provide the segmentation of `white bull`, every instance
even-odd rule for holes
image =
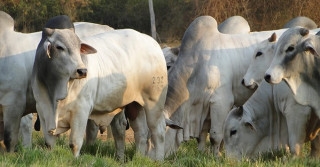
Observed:
[[[275,50],[275,55],[271,64],[269,68],[266,72],[265,78],[269,83],[276,84],[280,83],[284,79],[294,94],[295,99],[301,104],[311,106],[315,111],[319,119],[320,117],[320,105],[319,101],[320,97],[320,90],[319,86],[320,82],[319,76],[320,76],[318,64],[320,63],[318,59],[320,51],[319,47],[320,41],[319,36],[315,35],[310,35],[308,30],[300,27],[295,27],[297,28],[292,28],[285,32],[279,39],[276,45]]]
[[[83,40],[95,47],[94,48],[81,42],[77,36],[70,30],[46,29],[42,32],[45,36],[38,45],[32,76],[32,86],[34,95],[37,102],[37,110],[41,117],[45,118],[45,129],[50,133],[55,135],[64,131],[68,128],[71,127],[70,139],[70,143],[74,156],[79,156],[80,150],[82,145],[86,122],[89,116],[96,122],[97,115],[105,114],[125,108],[127,114],[132,121],[138,116],[137,121],[142,117],[146,120],[151,136],[151,140],[154,147],[149,155],[155,159],[164,159],[164,144],[165,122],[163,110],[167,88],[167,75],[164,57],[160,48],[159,44],[150,37],[132,30],[116,30],[94,36]],[[61,129],[57,117],[63,114],[66,121],[64,129]],[[145,111],[145,118],[138,113],[141,106]],[[86,55],[94,53],[94,55]]]
[[[244,157],[254,158],[264,152],[271,151],[289,146],[290,150],[293,155],[298,155],[300,154],[303,143],[311,140],[314,141],[312,145],[312,156],[319,156],[320,143],[315,139],[320,129],[320,122],[310,107],[301,105],[296,102],[292,93],[286,83],[282,82],[278,85],[271,86],[264,81],[254,94],[249,99],[243,106],[232,110],[229,114],[226,120],[224,130],[224,141],[227,156],[240,159]]]
[[[18,140],[18,136],[20,119],[24,114],[35,112],[35,101],[32,94],[30,82],[33,64],[37,45],[41,38],[41,32],[31,33],[20,33],[14,31],[14,21],[11,16],[4,12],[0,11],[0,34],[1,38],[0,43],[1,48],[0,57],[0,70],[2,74],[0,78],[0,94],[1,120],[3,120],[2,127],[4,130],[0,136],[1,141],[5,135],[4,142],[8,151],[12,152]],[[92,34],[92,32],[99,33],[103,32],[102,28],[97,31],[94,29],[77,29],[76,25],[76,30],[79,34],[83,31]],[[29,128],[29,133],[22,135],[27,139],[22,143],[28,143],[27,146],[31,146],[31,132]],[[26,127],[30,127],[32,123],[31,119],[28,121],[22,121],[27,123]],[[89,25],[92,23],[81,23],[81,26]],[[104,30],[109,32],[110,28]],[[86,36],[81,36],[82,38]]]
[[[245,34],[230,35],[220,33],[217,28],[217,23],[212,17],[206,16],[202,16],[193,21],[185,33],[182,42],[179,55],[175,64],[168,73],[169,82],[168,91],[165,107],[166,112],[174,122],[178,123],[185,129],[181,130],[169,129],[166,134],[166,152],[169,153],[176,150],[183,140],[187,140],[191,137],[199,138],[199,150],[204,148],[207,134],[210,130],[210,139],[213,145],[215,155],[219,156],[219,150],[223,135],[223,126],[225,118],[232,107],[241,105],[249,98],[253,91],[245,88],[241,85],[241,80],[249,65],[254,49],[258,43],[271,36],[274,31],[256,32]],[[279,30],[275,33],[280,34],[285,30]]]

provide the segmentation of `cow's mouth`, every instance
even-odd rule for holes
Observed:
[[[258,85],[258,84],[254,82],[254,83],[250,85],[246,85],[246,88],[253,90],[257,89]]]

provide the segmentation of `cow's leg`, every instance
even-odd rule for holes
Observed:
[[[198,143],[198,150],[203,151],[205,151],[205,148],[207,136],[210,129],[210,125],[211,125],[210,119],[207,118],[204,122],[199,138]]]
[[[127,123],[125,116],[124,111],[122,111],[116,115],[113,119],[111,123],[112,132],[114,139],[116,148],[116,152],[117,156],[120,160],[123,160],[124,159],[125,143],[125,134]]]
[[[72,150],[74,156],[77,157],[79,156],[81,147],[82,147],[84,134],[85,134],[85,130],[87,125],[88,117],[89,117],[88,114],[90,110],[89,106],[82,105],[84,106],[77,106],[74,111],[74,112],[70,114],[74,117],[71,118],[70,127],[71,129],[69,141],[69,145]]]
[[[146,119],[145,111],[141,108],[138,112],[137,114],[138,114],[136,118],[134,120],[130,120],[129,118],[131,128],[133,129],[134,133],[135,142],[136,146],[136,150],[142,155],[146,155],[147,149],[148,131],[148,129]],[[125,112],[129,112],[131,111],[127,111]]]
[[[8,152],[14,152],[16,144],[18,143],[18,138],[19,130],[21,119],[22,116],[25,108],[25,105],[26,104],[17,102],[18,103],[13,105],[7,106],[3,106],[4,126],[4,143]]]
[[[112,130],[110,125],[108,125],[107,128],[107,137],[108,141],[109,139],[113,139],[113,137]]]
[[[3,144],[4,136],[4,128],[3,113],[2,106],[0,103],[0,152],[5,152],[5,148],[6,150],[4,143]]]
[[[223,128],[224,122],[227,116],[233,105],[234,101],[233,94],[229,91],[232,89],[217,89],[214,96],[210,99],[210,116],[211,120],[210,139],[210,143],[211,141],[213,151],[215,156],[220,156],[220,146],[223,139]]]
[[[90,145],[94,144],[95,140],[96,140],[99,128],[95,123],[93,120],[88,119],[86,129],[86,144]]]
[[[40,125],[42,128],[41,127],[45,140],[45,145],[49,148],[53,148],[55,146],[56,136],[51,135],[48,131],[46,127],[45,120],[42,114],[40,113],[38,113],[38,114],[40,121]]]
[[[313,157],[320,157],[320,140],[319,133],[315,139],[311,141],[311,151],[310,155]]]
[[[32,128],[33,122],[32,123],[33,115],[31,112],[30,114],[28,114],[22,117],[21,120],[19,133],[19,137],[20,135],[22,138],[22,143],[25,148],[30,148],[32,144],[32,140],[31,142],[32,136],[32,130],[33,126]]]
[[[145,110],[148,127],[150,131],[152,143],[154,147],[149,153],[149,155],[152,159],[159,160],[163,160],[164,158],[164,150],[165,130],[166,126],[165,121],[163,110],[162,100],[156,101],[149,99],[146,102]]]
[[[289,138],[289,145],[291,154],[299,156],[303,144],[306,138],[306,127],[307,123],[310,118],[311,110],[310,108],[299,105],[290,105],[285,109],[284,113],[285,117],[286,117],[288,130]]]

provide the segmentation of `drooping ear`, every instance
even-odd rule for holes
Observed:
[[[315,56],[319,57],[320,50],[318,49],[317,48],[311,40],[308,40],[303,43],[303,47],[304,51],[305,51],[309,52]],[[316,38],[312,38],[313,40]]]
[[[241,118],[243,114],[243,107],[241,106],[236,108],[235,108],[230,111],[230,115],[232,115],[237,118]]]
[[[97,50],[89,45],[84,43],[81,43],[80,53],[83,54],[92,54],[97,53]]]
[[[256,131],[257,130],[253,123],[249,121],[245,121],[247,122],[244,122],[244,126],[251,129],[251,130]]]
[[[44,50],[45,50],[47,55],[50,60],[51,57],[50,52],[51,46],[51,42],[47,40],[46,42],[45,40],[43,47],[44,45]]]
[[[48,37],[52,35],[54,33],[54,29],[46,28],[44,28],[43,32],[47,35],[45,36],[49,36]]]
[[[166,127],[167,126],[168,126],[173,129],[183,129],[183,127],[182,127],[173,121],[167,118],[165,118]]]
[[[269,39],[268,37],[268,41],[271,42],[275,42],[277,37],[276,34],[277,33],[273,33]]]
[[[305,28],[300,28],[300,30],[299,31],[302,36],[305,36],[309,34],[309,30]]]

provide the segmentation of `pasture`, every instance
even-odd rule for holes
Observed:
[[[224,15],[202,16],[212,14],[206,7],[219,6],[206,0],[201,3],[196,2],[188,5],[194,6],[195,15],[168,29],[162,27],[161,22],[168,19],[160,17],[157,25],[151,20],[153,26],[159,26],[157,37],[154,29],[152,38],[138,32],[150,34],[149,24],[143,25],[132,25],[128,23],[114,24],[103,19],[98,21],[90,19],[94,13],[102,14],[96,7],[104,3],[83,3],[80,7],[88,7],[71,16],[72,11],[77,11],[75,5],[70,10],[51,14],[56,15],[65,14],[69,16],[60,16],[47,22],[39,45],[40,33],[26,34],[18,32],[38,31],[50,17],[46,13],[39,15],[40,21],[35,24],[17,12],[11,13],[16,17],[7,16],[3,11],[12,11],[11,6],[16,3],[0,2],[5,8],[0,10],[0,21],[8,24],[0,24],[0,68],[3,74],[0,78],[0,123],[0,141],[0,166],[152,166],[191,166],[273,166],[320,166],[319,124],[320,108],[318,102],[320,97],[319,78],[312,76],[306,80],[304,74],[312,68],[320,77],[319,65],[320,41],[318,16],[314,15],[317,24],[312,20],[299,22],[299,27],[290,26],[289,30],[279,29],[280,25],[292,15],[288,12],[280,18],[281,12],[272,13],[278,19],[276,24],[263,19],[259,23],[252,16],[259,16],[263,11],[247,13],[256,0],[240,2],[245,13],[235,12],[246,17],[245,24],[229,25],[230,32],[219,28]],[[251,85],[247,85],[243,77],[253,59],[269,65],[263,55],[270,55],[284,62],[296,60],[301,65],[286,69],[279,63],[274,73],[265,72],[261,64],[252,68],[254,72],[261,71],[260,77],[270,83],[276,84],[285,79],[288,85],[278,90],[268,86],[260,86],[257,77],[247,77]],[[30,111],[36,109],[40,116],[42,132],[23,130],[30,135],[17,143],[20,117]],[[102,129],[111,123],[116,143],[111,139],[99,134],[95,142],[88,145],[83,137],[86,132],[89,144],[91,132],[84,130],[88,119],[92,120]],[[74,27],[88,35],[82,37],[68,28],[73,27],[72,21],[89,21],[112,26],[111,30],[92,28]],[[175,47],[173,68],[169,64],[165,53],[162,49],[167,46]],[[297,55],[303,55],[317,63],[303,64],[296,59]],[[154,0],[156,11],[165,11],[163,2]],[[172,127],[182,126],[183,131],[174,131],[170,129],[165,133],[165,123]],[[127,1],[125,10],[140,11],[130,5],[139,3]],[[264,40],[263,47],[270,46],[270,53],[256,46]],[[150,139],[153,149],[145,149],[147,137]],[[28,148],[25,141],[32,135],[32,147]],[[303,4],[298,15],[308,15],[303,11],[307,6]],[[40,2],[35,6],[53,6],[44,2]],[[128,118],[132,129],[125,131]],[[171,155],[164,157],[166,151],[175,151]],[[255,159],[245,158],[253,155],[258,155]],[[88,129],[97,128],[88,123]],[[51,135],[60,135],[56,141]],[[231,15],[236,9],[228,9]],[[124,109],[122,113],[115,117],[114,115]],[[125,27],[135,30],[120,30]],[[232,159],[231,154],[241,159]],[[316,158],[309,155],[319,153]],[[28,125],[33,125],[30,117]],[[267,29],[271,31],[254,32]],[[280,8],[274,11],[286,11]],[[275,79],[271,82],[271,73]],[[220,4],[221,7],[229,4]],[[270,27],[261,25],[274,25]],[[316,141],[311,144],[309,140]],[[284,38],[279,38],[284,33]]]
[[[178,167],[183,166],[198,167],[207,166],[222,166],[220,167],[240,166],[244,167],[251,166],[257,166],[261,167],[265,166],[280,167],[303,166],[314,167],[319,166],[320,160],[309,156],[308,155],[310,151],[310,143],[305,144],[302,153],[302,157],[294,157],[282,150],[271,153],[265,153],[255,160],[248,160],[244,159],[240,161],[226,158],[223,151],[223,155],[219,158],[215,158],[213,154],[209,150],[202,152],[197,150],[197,144],[196,140],[191,140],[188,142],[182,144],[177,153],[168,157],[163,161],[154,161],[149,158],[136,154],[135,153],[135,142],[126,142],[125,161],[121,162],[115,158],[115,147],[112,139],[106,141],[98,139],[94,144],[90,146],[84,145],[79,158],[74,158],[68,144],[68,138],[66,135],[62,135],[57,141],[56,147],[50,150],[45,146],[43,137],[41,132],[33,132],[32,149],[25,149],[19,144],[17,151],[14,153],[5,153],[0,156],[0,166],[60,166],[58,167],[67,166],[129,166],[150,166],[159,167],[174,166]],[[208,149],[210,144],[207,140]]]

